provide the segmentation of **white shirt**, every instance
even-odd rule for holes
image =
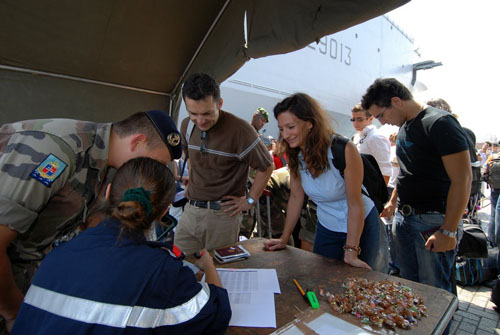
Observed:
[[[357,146],[359,153],[369,154],[373,156],[377,162],[381,171],[382,175],[391,177],[392,173],[392,165],[390,161],[390,142],[387,137],[377,131],[377,128],[373,125],[369,125],[364,128],[361,136],[357,132],[353,138],[353,143]]]
[[[390,180],[389,178],[388,187],[396,188],[396,181],[399,174],[399,169],[400,171],[399,165],[396,165],[392,164],[394,162],[398,163],[397,162],[396,151],[396,146],[391,146],[390,150],[391,154],[392,173]]]

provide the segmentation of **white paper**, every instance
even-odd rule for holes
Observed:
[[[274,292],[264,291],[257,291],[255,292],[229,292],[229,299],[232,311],[232,316],[228,326],[253,327],[272,327],[276,328],[276,322],[274,296]]]
[[[333,334],[340,335],[369,335],[372,334],[352,324],[334,316],[328,313],[321,314],[322,315],[310,322],[305,324],[310,328],[316,332],[321,335],[329,335]]]
[[[247,292],[268,291],[279,294],[281,293],[277,274],[275,269],[234,269],[218,268],[217,270],[224,288],[225,288],[230,292]]]
[[[230,269],[218,268],[217,270],[223,286],[228,291],[229,299],[232,311],[232,315],[229,326],[252,327],[272,327],[276,328],[276,317],[275,310],[274,293],[281,293],[276,271],[275,269]]]

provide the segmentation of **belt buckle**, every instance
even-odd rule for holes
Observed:
[[[400,210],[399,210],[404,217],[412,215],[413,209],[410,205],[406,204],[402,205],[404,206],[401,206]]]

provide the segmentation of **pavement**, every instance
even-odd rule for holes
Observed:
[[[474,334],[481,335],[500,334],[500,314],[493,309],[494,305],[490,300],[491,292],[491,288],[483,285],[475,285],[473,286],[457,286],[457,290],[459,301],[459,307],[454,316],[450,331],[451,335],[469,335]],[[490,211],[489,200],[487,199],[482,201],[482,207],[477,215],[481,221],[483,229],[486,233],[490,215]]]

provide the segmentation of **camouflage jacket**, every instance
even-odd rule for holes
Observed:
[[[0,223],[18,232],[18,237],[9,245],[8,254],[11,262],[37,261],[43,258],[45,249],[56,239],[75,229],[83,220],[87,208],[102,191],[106,174],[111,124],[106,124],[64,119],[48,119],[23,121],[0,126]]]

